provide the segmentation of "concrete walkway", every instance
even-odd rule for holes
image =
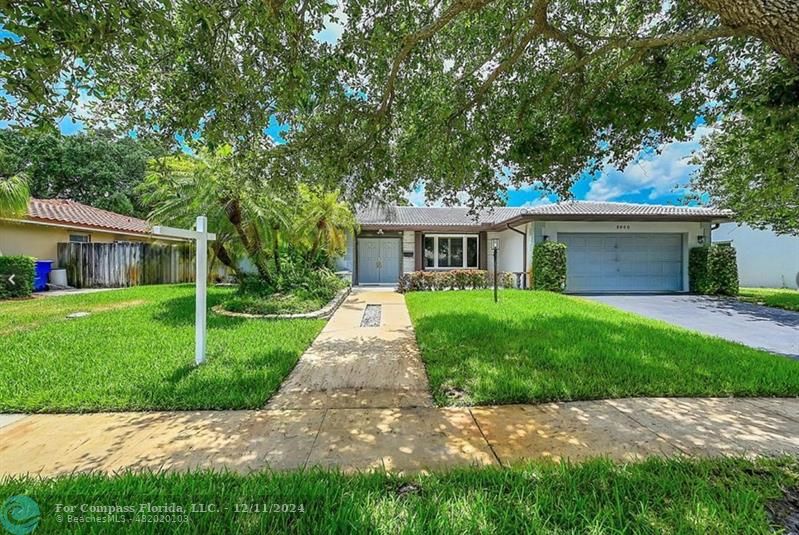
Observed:
[[[742,302],[735,299],[692,295],[584,295],[582,297],[600,302],[644,316],[664,321],[690,329],[782,355],[799,358],[799,313],[780,309]]]
[[[412,324],[402,295],[392,291],[355,289],[334,314],[307,351],[302,355],[295,368],[266,406],[269,409],[377,408],[433,407],[427,378],[419,353]],[[380,305],[379,326],[361,327],[366,305]]]
[[[138,470],[228,469],[243,472],[268,468],[338,467],[347,471],[376,468],[397,471],[431,470],[460,465],[506,465],[526,459],[569,459],[577,461],[600,455],[619,460],[632,460],[650,456],[690,455],[694,456],[799,454],[799,399],[753,399],[640,398],[586,402],[470,408],[311,409],[291,410],[112,413],[77,415],[31,415],[0,426],[0,475],[36,474],[50,476],[75,472]]]

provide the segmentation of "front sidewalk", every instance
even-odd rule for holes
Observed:
[[[799,454],[799,398],[760,399],[645,398],[471,408],[434,408],[403,295],[394,293],[355,291],[338,310],[263,411],[138,412],[26,416],[0,415],[0,475],[34,474],[48,476],[77,472],[148,470],[230,469],[241,472],[265,469],[294,469],[316,466],[355,470],[378,468],[394,471],[432,470],[461,465],[506,465],[525,459],[542,458],[580,460],[598,456],[631,461],[652,455],[667,456],[768,455]],[[360,327],[366,304],[382,304],[382,323],[375,327]]]
[[[525,459],[543,458],[581,460],[602,455],[616,460],[632,460],[654,455],[666,456],[683,455],[698,456],[799,454],[799,399],[767,399],[638,398],[617,400],[469,408],[311,409],[291,410],[113,413],[78,415],[31,415],[0,427],[0,475],[34,474],[48,476],[77,472],[140,470],[230,469],[241,472],[271,468],[336,467],[347,471],[373,468],[400,471],[432,470],[461,465],[509,464]]]
[[[402,295],[392,291],[355,289],[341,305],[312,344],[301,357],[293,371],[266,405],[270,409],[382,408],[433,407],[426,374],[420,356],[409,314]],[[377,326],[360,326],[367,304],[379,307],[381,318]]]

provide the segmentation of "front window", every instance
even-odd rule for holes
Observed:
[[[429,235],[424,237],[424,249],[425,267],[434,269],[465,268],[478,268],[478,237],[473,235]]]
[[[425,267],[435,267],[435,238],[431,237],[425,237],[424,242],[424,249]]]

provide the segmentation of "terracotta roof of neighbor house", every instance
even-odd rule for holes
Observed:
[[[705,207],[637,204],[629,203],[582,201],[568,201],[557,203],[521,208],[497,207],[479,210],[471,215],[468,208],[460,207],[430,207],[392,206],[359,208],[356,213],[358,223],[365,228],[383,228],[387,229],[416,228],[424,229],[469,227],[490,229],[502,226],[508,223],[539,219],[597,219],[680,220],[698,220],[727,219],[732,215],[729,211]]]
[[[150,227],[146,221],[133,217],[89,206],[72,200],[60,199],[31,199],[29,203],[27,220],[95,229],[140,234],[150,234]]]

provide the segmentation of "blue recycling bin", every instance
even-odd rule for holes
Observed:
[[[42,291],[46,290],[50,271],[51,273],[53,261],[51,260],[37,260],[35,264],[34,291]]]

